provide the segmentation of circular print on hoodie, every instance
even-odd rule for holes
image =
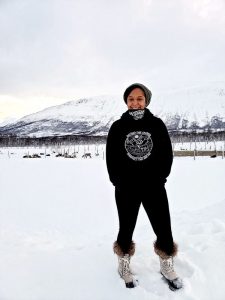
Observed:
[[[125,148],[127,152],[127,154],[131,159],[136,161],[140,161],[144,160],[150,156],[152,148],[153,148],[153,143],[151,138],[151,134],[148,132],[137,131],[133,132],[130,132],[127,136],[125,142]]]

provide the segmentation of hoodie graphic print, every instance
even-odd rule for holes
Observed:
[[[140,161],[144,160],[149,157],[150,154],[153,147],[153,143],[151,138],[151,134],[149,132],[137,131],[133,131],[135,132],[130,132],[127,136],[125,142],[125,148],[127,152],[127,155],[132,159],[136,161]]]

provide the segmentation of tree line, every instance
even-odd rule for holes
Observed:
[[[75,135],[54,136],[44,137],[34,137],[36,136],[28,137],[22,137],[15,135],[9,134],[5,135],[0,133],[0,147],[27,147],[34,146],[32,147],[53,146],[73,145],[92,144],[105,144],[108,136],[97,136]],[[205,130],[207,131],[183,131],[169,130],[169,133],[172,143],[200,142],[221,141],[225,141],[225,130],[221,131]]]

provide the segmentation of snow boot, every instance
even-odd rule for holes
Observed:
[[[178,248],[177,250],[177,246],[174,242],[174,250],[171,255],[168,255],[163,251],[156,246],[156,242],[154,245],[155,253],[159,256],[160,266],[160,271],[163,276],[164,280],[168,283],[170,289],[174,291],[179,289],[183,287],[182,281],[176,273],[174,269],[174,261],[173,259],[176,254],[177,254]]]
[[[133,288],[137,285],[137,281],[134,277],[130,269],[130,260],[135,251],[135,244],[132,242],[130,247],[128,251],[128,253],[124,253],[121,248],[117,242],[115,242],[113,246],[114,253],[117,254],[118,258],[118,272],[121,277],[124,281],[127,288]]]

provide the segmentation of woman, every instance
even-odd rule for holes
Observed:
[[[160,270],[165,279],[167,280],[171,289],[178,289],[182,287],[182,283],[174,270],[173,262],[173,258],[177,253],[177,246],[173,240],[168,202],[166,191],[164,186],[166,179],[170,173],[173,157],[171,142],[166,127],[161,119],[154,116],[147,108],[150,102],[152,93],[144,84],[136,83],[129,86],[125,91],[123,97],[128,109],[121,118],[113,123],[108,134],[106,149],[106,162],[110,180],[115,187],[115,196],[120,226],[118,235],[113,247],[114,251],[118,256],[119,266],[118,270],[120,275],[124,280],[127,287],[132,288],[136,286],[136,282],[130,270],[130,259],[135,251],[135,245],[132,240],[133,232],[135,227],[140,206],[142,204],[146,212],[157,238],[154,244],[154,249],[160,260]]]

